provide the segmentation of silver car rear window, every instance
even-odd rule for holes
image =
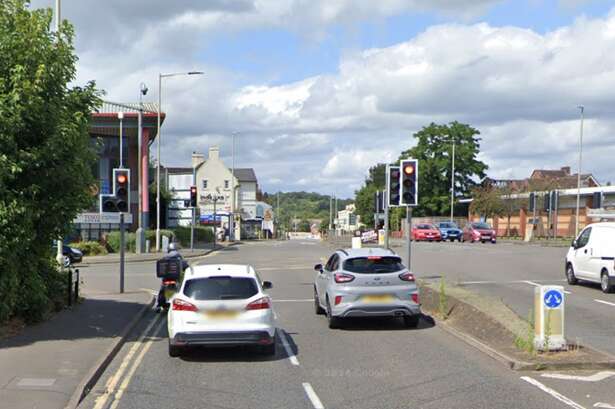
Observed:
[[[380,274],[396,272],[403,270],[405,268],[402,263],[401,259],[398,257],[384,256],[386,257],[374,256],[370,256],[368,257],[360,257],[347,259],[343,265],[343,270],[354,273],[365,274]]]
[[[213,276],[214,277],[192,279],[186,282],[184,288],[184,293],[186,296],[199,301],[214,300],[227,300],[246,299],[258,294],[258,288],[255,280],[251,278],[247,277]]]

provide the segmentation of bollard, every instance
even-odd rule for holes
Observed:
[[[566,341],[564,336],[565,304],[565,296],[563,286],[540,286],[535,288],[534,308],[535,310],[535,339],[534,341],[536,350],[547,351],[561,350],[566,348]]]
[[[74,288],[74,296],[75,302],[78,302],[79,298],[79,288],[80,274],[80,270],[78,269],[75,270],[76,276],[76,278]]]
[[[71,306],[72,304],[72,271],[69,267],[66,271],[67,273],[67,284],[68,282],[67,290],[68,288],[67,296],[68,306]]]

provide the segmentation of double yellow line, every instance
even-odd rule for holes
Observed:
[[[160,318],[162,315],[158,314],[150,323],[137,340],[123,359],[121,365],[117,370],[108,380],[105,386],[105,392],[96,399],[94,409],[102,409],[107,407],[108,400],[111,402],[109,409],[116,409],[133,376],[153,342],[155,335],[159,332],[166,321]],[[150,334],[151,329],[155,326],[154,331]],[[127,371],[126,376],[123,374]]]

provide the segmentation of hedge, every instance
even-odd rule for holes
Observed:
[[[213,231],[211,227],[197,226],[194,228],[195,233],[194,237],[196,242],[213,242]],[[182,247],[186,247],[190,245],[190,240],[191,228],[189,227],[182,226],[174,229],[173,231],[175,235],[176,240],[180,243]]]
[[[110,252],[114,253],[118,253],[120,249],[120,231],[115,231],[107,234],[106,239],[107,244],[107,248]],[[125,233],[126,249],[129,252],[135,252],[136,248],[136,233]],[[156,234],[155,230],[145,230],[145,239],[150,241],[150,247],[152,250],[155,246],[155,242]],[[160,230],[161,237],[166,236],[173,240],[175,236],[173,231],[169,230]]]
[[[70,246],[77,249],[81,250],[85,256],[106,255],[108,252],[106,248],[98,242],[94,241],[85,241],[81,242],[71,243]]]

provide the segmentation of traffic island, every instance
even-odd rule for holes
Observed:
[[[533,325],[521,318],[500,300],[471,292],[463,288],[442,283],[428,283],[420,280],[419,285],[421,297],[422,309],[436,320],[436,325],[490,356],[513,370],[537,371],[546,370],[580,370],[611,369],[615,368],[615,357],[582,344],[572,343],[564,350],[553,352],[538,352],[533,347]]]

